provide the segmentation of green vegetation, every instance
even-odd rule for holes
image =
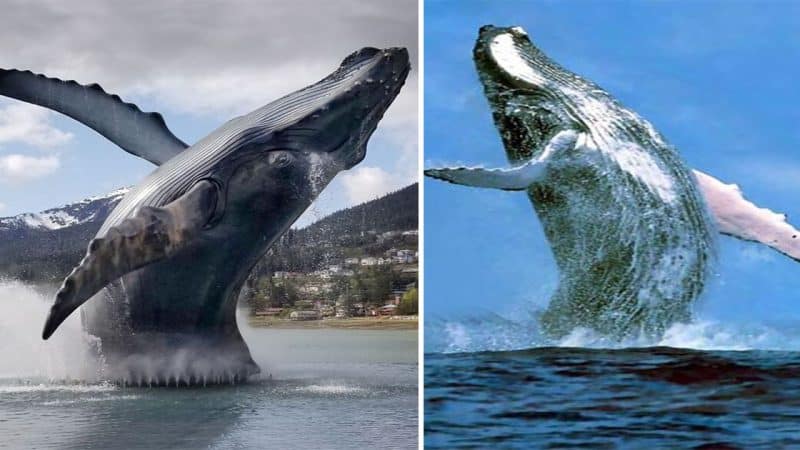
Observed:
[[[417,185],[413,185],[382,198],[335,213],[303,229],[289,231],[254,269],[247,282],[246,299],[254,312],[275,308],[306,309],[298,304],[313,304],[323,315],[343,317],[388,313],[379,309],[385,305],[394,303],[417,285],[416,254],[418,244],[417,226]],[[416,293],[401,307],[397,304],[397,311],[409,311],[403,314],[415,314],[417,310]],[[284,310],[279,316],[287,315]]]
[[[397,313],[401,315],[414,315],[418,314],[418,292],[416,287],[415,287],[405,293],[399,305],[398,306]]]

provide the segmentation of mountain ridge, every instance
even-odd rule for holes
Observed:
[[[89,242],[97,232],[105,219],[128,191],[124,187],[103,196],[93,197],[37,213],[25,213],[10,217],[0,218],[0,275],[32,282],[60,282],[83,257]],[[292,253],[290,249],[298,242],[313,243],[309,248],[312,261],[324,261],[328,259],[323,253],[332,249],[344,237],[362,234],[367,231],[383,232],[389,229],[416,229],[418,209],[417,201],[418,183],[406,187],[367,202],[332,213],[303,228],[289,230],[264,259]],[[288,264],[277,264],[281,267]]]

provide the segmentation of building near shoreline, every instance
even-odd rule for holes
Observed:
[[[322,316],[318,310],[303,310],[301,311],[295,311],[291,312],[289,316],[290,320],[298,321],[315,320],[319,320]]]

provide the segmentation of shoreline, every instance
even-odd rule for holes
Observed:
[[[335,319],[331,318],[327,319],[301,321],[270,317],[251,316],[247,318],[249,325],[255,328],[305,329],[347,329],[370,330],[417,330],[419,322],[417,316],[403,316],[403,318],[394,318],[384,317],[380,318],[364,317],[341,319]]]

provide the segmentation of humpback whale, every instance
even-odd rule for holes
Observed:
[[[123,149],[159,166],[125,196],[104,222],[79,265],[63,281],[44,325],[43,338],[48,339],[65,319],[80,306],[82,322],[89,334],[98,338],[107,378],[117,381],[157,384],[240,381],[259,371],[236,325],[235,310],[240,289],[253,266],[294,222],[338,172],[353,167],[365,158],[368,139],[403,85],[410,69],[408,53],[405,48],[364,48],[347,56],[336,70],[318,82],[228,122],[190,147],[171,133],[160,114],[145,112],[96,85],[85,86],[23,71],[0,69],[0,95],[50,108],[87,125]]]
[[[635,336],[659,337],[671,323],[691,320],[691,305],[703,290],[714,258],[717,233],[762,243],[796,260],[800,259],[800,232],[788,223],[785,216],[759,207],[745,199],[737,186],[723,183],[712,176],[689,168],[674,148],[647,122],[593,83],[561,67],[533,45],[523,28],[481,27],[474,49],[473,59],[511,168],[458,167],[426,169],[425,175],[459,185],[526,192],[543,227],[559,272],[559,284],[546,310],[539,317],[543,332],[556,339],[581,326],[617,339]]]

